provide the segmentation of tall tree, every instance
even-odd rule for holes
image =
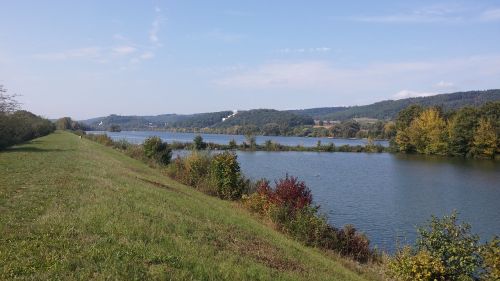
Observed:
[[[477,109],[469,107],[465,107],[457,111],[455,115],[450,119],[448,131],[449,131],[449,146],[450,154],[458,156],[466,156],[469,152],[469,150],[473,140],[475,130],[478,125],[479,119],[479,115]]]
[[[417,152],[425,154],[436,154],[443,155],[447,154],[448,150],[446,123],[440,115],[439,110],[435,108],[431,108],[422,112],[411,124],[409,128],[409,135],[410,141],[415,148]]]
[[[497,136],[494,128],[489,120],[483,118],[479,121],[479,125],[474,135],[472,144],[471,153],[474,157],[481,158],[493,158],[497,150]]]

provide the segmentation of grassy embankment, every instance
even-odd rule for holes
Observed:
[[[359,273],[353,264],[347,261],[301,245],[261,223],[236,204],[210,197],[169,179],[160,172],[115,150],[64,132],[58,132],[0,153],[0,279],[95,279],[233,280],[377,280],[375,276]]]

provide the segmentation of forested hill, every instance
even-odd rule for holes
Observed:
[[[328,107],[297,110],[280,111],[271,109],[258,109],[243,111],[238,111],[236,115],[231,111],[224,111],[186,115],[172,114],[165,114],[153,116],[125,116],[113,115],[80,121],[96,130],[106,130],[112,125],[119,125],[123,130],[144,129],[172,129],[209,128],[215,130],[224,130],[228,128],[246,127],[252,129],[258,128],[262,131],[265,127],[274,131],[314,124],[313,119],[336,121],[342,121],[354,118],[374,118],[382,120],[393,120],[399,111],[412,104],[419,104],[423,106],[441,106],[446,110],[455,109],[466,106],[479,106],[490,101],[500,101],[500,90],[495,90],[462,92],[423,97],[383,101],[368,105],[344,107]]]
[[[398,112],[412,104],[418,104],[424,106],[441,106],[446,110],[455,109],[466,106],[479,106],[487,102],[500,100],[500,88],[494,90],[461,92],[424,97],[411,98],[396,100],[388,100],[375,103],[368,105],[344,107],[328,107],[297,110],[290,110],[289,112],[300,115],[313,117],[314,119],[331,120],[342,120],[365,117],[365,118],[388,119],[394,119]]]

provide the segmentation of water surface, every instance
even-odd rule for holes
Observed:
[[[416,234],[415,226],[423,223],[433,215],[442,216],[456,210],[460,213],[460,218],[472,224],[472,230],[484,239],[500,234],[500,163],[486,160],[470,160],[455,158],[429,157],[414,155],[405,155],[385,153],[329,153],[307,152],[246,152],[238,151],[238,155],[242,170],[246,175],[254,179],[266,178],[273,180],[285,176],[287,172],[306,182],[312,191],[315,203],[319,204],[331,223],[337,226],[352,224],[361,231],[367,233],[373,244],[386,251],[393,252],[397,243],[413,243]],[[189,142],[197,134],[160,132],[122,132],[108,134],[114,139],[125,139],[140,144],[147,136],[158,135],[165,141],[170,142],[176,141]],[[259,144],[268,139],[282,144],[293,145],[314,146],[319,139],[324,144],[331,142],[337,144],[363,145],[366,140],[351,140],[320,138],[271,137],[256,137]],[[205,141],[226,144],[233,138],[239,143],[245,140],[244,136],[202,134]]]

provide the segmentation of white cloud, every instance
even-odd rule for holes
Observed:
[[[163,17],[161,13],[161,9],[160,8],[156,6],[154,9],[156,14],[156,18],[152,21],[151,27],[149,31],[149,38],[150,42],[156,45],[159,45],[159,38],[158,34],[160,31],[161,25],[165,19]]]
[[[147,51],[145,52],[140,55],[140,59],[146,60],[148,59],[152,59],[154,57],[154,53],[150,51]]]
[[[484,21],[495,21],[500,20],[500,8],[496,8],[498,9],[493,9],[487,10],[482,13],[480,18]]]
[[[393,96],[393,98],[398,99],[410,98],[415,97],[424,97],[436,95],[438,93],[432,92],[420,92],[408,90],[401,90]]]
[[[404,97],[430,95],[442,91],[490,88],[499,88],[498,77],[500,77],[500,55],[489,55],[437,60],[388,63],[380,62],[352,67],[340,66],[324,61],[281,61],[268,63],[252,68],[246,68],[226,73],[221,73],[218,78],[213,80],[214,84],[222,89],[248,91],[269,91],[270,93],[305,92],[330,93],[334,95],[341,95],[349,93],[365,93],[382,98],[400,98]],[[450,82],[442,81],[436,84],[436,77],[451,77],[460,84],[460,89]],[[387,96],[390,92],[398,94],[394,96]]]
[[[155,19],[152,24],[152,26],[149,32],[149,38],[152,43],[156,43],[159,41],[158,34],[158,33],[160,29],[160,19]]]
[[[440,6],[434,6],[415,10],[408,13],[390,14],[386,15],[368,16],[361,16],[350,18],[355,21],[373,23],[424,23],[447,22],[458,22],[463,20],[462,16],[454,9],[448,7]]]
[[[454,83],[445,81],[440,81],[434,85],[436,86],[434,87],[439,88],[443,88],[441,89],[447,88],[451,88],[455,86]]]
[[[131,46],[120,46],[112,48],[113,55],[114,54],[119,56],[123,56],[131,54],[135,52],[136,50],[136,48]]]
[[[316,47],[314,48],[287,48],[279,49],[278,52],[281,53],[285,54],[294,53],[319,53],[330,52],[332,49],[328,47]]]

